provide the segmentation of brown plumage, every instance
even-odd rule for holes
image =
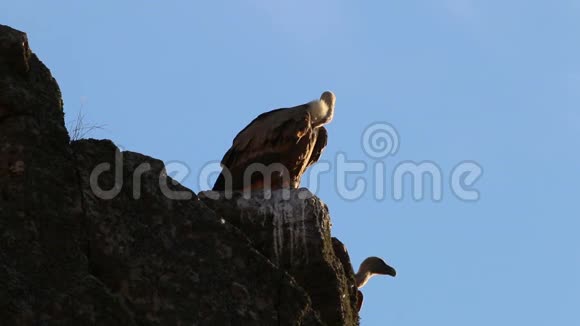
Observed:
[[[222,171],[213,187],[214,191],[257,189],[267,188],[276,189],[285,187],[294,188],[299,187],[302,175],[310,165],[314,164],[319,158],[327,143],[327,132],[323,126],[331,121],[333,117],[335,102],[335,95],[331,92],[324,92],[318,100],[294,107],[278,109],[259,115],[234,138],[232,146],[226,153],[221,161]]]

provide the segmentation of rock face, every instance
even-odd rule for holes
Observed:
[[[352,272],[347,274],[342,262],[335,254],[333,247],[333,240],[330,235],[331,220],[326,205],[306,189],[288,191],[280,190],[269,193],[258,191],[248,196],[239,192],[228,195],[223,193],[207,192],[200,194],[200,198],[218,214],[237,227],[249,237],[254,247],[268,258],[277,266],[288,272],[307,292],[311,298],[314,309],[318,311],[322,320],[329,325],[338,325],[351,324],[358,318],[354,298],[357,294]]]
[[[110,141],[84,140],[71,142],[65,128],[60,91],[49,71],[30,50],[24,33],[0,25],[0,320],[7,325],[353,325],[359,323],[355,305],[352,269],[344,258],[336,258],[330,233],[330,218],[326,206],[313,195],[303,199],[304,191],[292,191],[288,201],[275,191],[269,200],[257,194],[247,199],[238,194],[227,200],[223,194],[204,194],[202,198],[167,177],[161,161],[136,153],[122,152]]]

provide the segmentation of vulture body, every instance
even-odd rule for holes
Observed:
[[[307,168],[318,160],[327,143],[327,132],[323,126],[331,121],[334,113],[335,95],[331,92],[324,92],[318,100],[294,107],[277,109],[261,114],[237,134],[230,149],[226,153],[221,162],[222,170],[212,190],[217,191],[253,190],[260,189],[298,188],[303,174]]]

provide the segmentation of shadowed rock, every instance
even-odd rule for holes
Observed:
[[[138,153],[122,152],[110,141],[84,140],[71,143],[64,125],[63,104],[58,86],[48,70],[30,50],[25,33],[0,25],[0,320],[7,325],[316,325],[357,324],[351,286],[353,276],[334,255],[330,232],[330,220],[326,206],[318,198],[294,199],[285,203],[275,199],[201,201],[193,192],[167,178],[162,161]]]
[[[317,324],[308,296],[290,277],[253,248],[243,234],[201,203],[195,194],[165,176],[163,162],[130,151],[121,153],[110,141],[83,140],[73,143],[84,198],[90,272],[103,282],[107,287],[124,298],[140,323],[166,325],[184,324],[188,325],[201,321],[211,321],[207,324],[232,325],[241,324],[248,325],[271,324],[292,325],[310,320],[312,324]],[[115,173],[121,172],[120,192],[110,200],[103,200],[90,182],[94,167],[107,162],[111,168],[121,163],[122,169],[103,172],[98,179],[98,187],[105,191],[115,187]],[[172,195],[190,195],[180,199],[171,199]]]
[[[0,320],[7,325],[55,324],[64,325],[169,325],[216,324],[225,325],[246,324],[315,325],[320,324],[307,295],[291,278],[252,247],[245,236],[200,203],[193,193],[168,179],[165,187],[160,187],[159,176],[164,175],[162,162],[140,154],[126,152],[122,156],[122,188],[112,199],[103,199],[91,186],[91,173],[99,164],[108,163],[112,168],[97,177],[99,189],[109,190],[114,185],[117,148],[109,141],[86,140],[70,144],[64,121],[60,92],[48,69],[29,51],[25,34],[0,25]],[[190,200],[170,200],[162,192],[168,189],[176,189],[190,195]],[[133,183],[137,168],[142,173],[139,199]]]
[[[357,323],[358,317],[356,310],[356,294],[352,286],[353,282],[352,273],[347,275],[342,263],[334,254],[333,243],[330,235],[331,223],[327,206],[318,198],[305,189],[277,190],[271,192],[255,191],[249,196],[241,191],[227,194],[223,192],[205,192],[200,194],[200,199],[227,221],[236,226],[249,237],[255,247],[279,267],[287,271],[306,291],[312,300],[313,306],[320,314],[322,321],[330,325],[352,325]]]

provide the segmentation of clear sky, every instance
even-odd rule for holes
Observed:
[[[322,159],[332,162],[342,152],[349,161],[364,161],[369,166],[384,162],[388,187],[392,168],[405,161],[432,161],[440,167],[444,180],[442,201],[413,201],[409,191],[402,201],[394,201],[387,186],[386,198],[378,201],[370,187],[359,199],[347,200],[339,193],[336,173],[323,174],[318,195],[329,205],[333,221],[333,234],[345,243],[356,266],[368,255],[382,256],[399,271],[397,278],[374,278],[366,285],[361,325],[531,325],[580,325],[580,153],[580,1],[497,0],[383,1],[207,1],[203,3],[191,1],[59,1],[1,1],[0,22],[27,32],[33,49],[51,70],[62,88],[68,122],[72,120],[82,105],[88,123],[107,125],[90,136],[111,139],[127,150],[140,152],[167,161],[180,161],[190,167],[191,176],[183,182],[197,192],[200,188],[197,176],[206,163],[220,160],[236,133],[258,114],[274,108],[297,105],[318,97],[323,90],[331,89],[338,95],[335,119],[328,127],[330,141]],[[366,127],[377,122],[389,122],[399,134],[399,151],[384,159],[376,159],[366,154],[360,140]],[[467,159],[476,162],[485,171],[473,186],[481,193],[479,201],[466,203],[452,194],[448,181],[454,166]],[[347,177],[350,188],[361,174]],[[372,171],[362,175],[372,184]]]

